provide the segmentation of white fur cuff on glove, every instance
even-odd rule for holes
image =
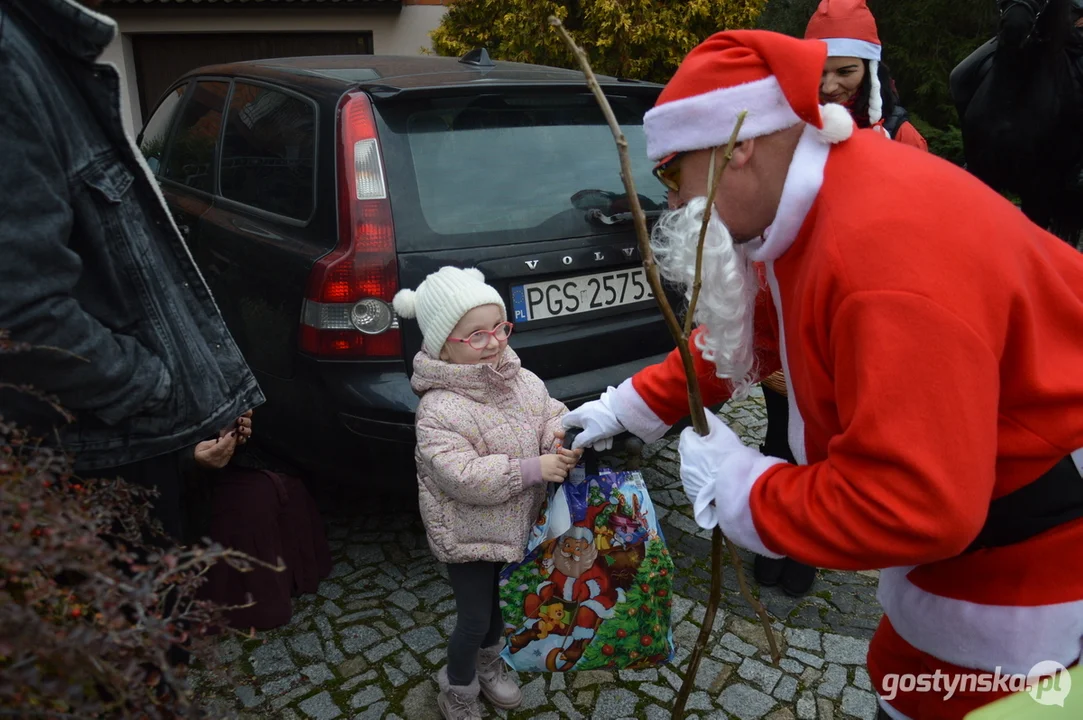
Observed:
[[[610,405],[613,411],[625,429],[646,443],[652,443],[662,438],[669,430],[671,426],[663,422],[651,409],[634,388],[632,378],[623,381],[620,386],[611,392]]]
[[[611,407],[611,396],[617,391],[611,387],[597,400],[585,403],[563,417],[562,424],[567,429],[582,428],[582,432],[577,435],[572,445],[572,450],[591,446],[597,453],[609,450],[613,443],[612,438],[625,430]]]
[[[710,530],[718,524],[731,540],[755,553],[774,558],[783,557],[766,548],[754,525],[750,505],[750,495],[753,485],[768,468],[785,461],[766,456],[744,445],[733,431],[711,412],[707,416],[710,432],[707,436],[699,436],[692,427],[682,431],[679,447],[681,462],[681,478],[687,496],[692,504],[697,524]]]

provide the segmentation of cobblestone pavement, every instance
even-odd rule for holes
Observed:
[[[219,716],[320,720],[386,718],[437,720],[435,672],[444,664],[446,641],[455,623],[454,603],[445,570],[430,554],[416,513],[369,508],[351,516],[327,516],[328,533],[335,558],[334,571],[315,594],[295,600],[295,615],[290,625],[245,641],[230,638],[219,645],[223,668],[195,673],[198,686]],[[869,640],[882,612],[875,598],[876,573],[820,572],[811,595],[795,600],[772,588],[756,589],[773,619],[783,658],[778,668],[770,664],[764,632],[738,593],[735,573],[726,567],[722,601],[708,655],[704,656],[688,706],[688,718],[759,720],[826,720],[876,717],[876,703],[864,665]],[[492,713],[511,718],[667,719],[704,614],[709,584],[710,534],[694,524],[679,484],[676,436],[645,447],[643,472],[662,520],[664,532],[678,568],[673,624],[679,652],[673,665],[651,670],[520,676],[525,701],[519,711]],[[766,421],[761,395],[723,407],[722,414],[749,445],[760,441]],[[750,558],[746,555],[746,573],[751,581]]]

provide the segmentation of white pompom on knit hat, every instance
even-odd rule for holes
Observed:
[[[483,273],[475,268],[463,269],[451,266],[446,266],[427,276],[416,290],[403,289],[396,294],[393,300],[393,307],[399,316],[409,319],[416,317],[423,335],[423,348],[432,358],[439,358],[441,350],[455,327],[464,315],[477,307],[492,304],[499,306],[503,320],[507,318],[505,304],[498,291],[486,283]]]

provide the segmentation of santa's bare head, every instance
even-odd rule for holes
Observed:
[[[715,363],[717,376],[729,380],[736,398],[745,397],[754,380],[754,319],[755,299],[759,289],[759,279],[743,245],[737,245],[712,204],[711,216],[704,243],[700,290],[693,320],[702,330],[696,339],[704,359]],[[687,302],[691,300],[697,257],[697,247],[707,201],[705,197],[696,197],[677,209],[663,213],[652,231],[651,244],[662,278],[683,290]]]

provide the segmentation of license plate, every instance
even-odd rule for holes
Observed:
[[[649,301],[654,298],[642,267],[513,286],[511,290],[515,322],[524,322],[569,316]]]

